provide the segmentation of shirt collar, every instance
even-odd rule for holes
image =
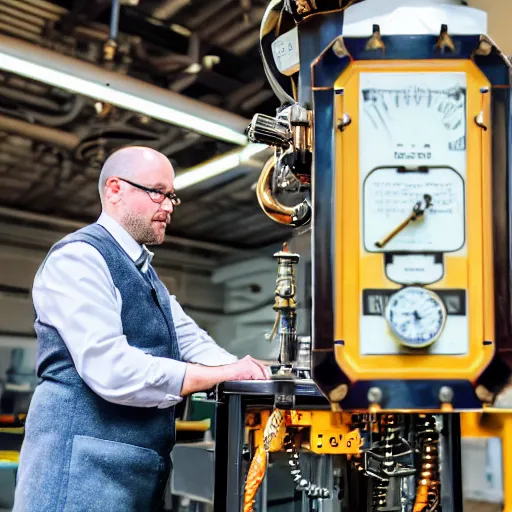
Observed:
[[[113,237],[134,262],[139,258],[143,250],[148,250],[145,246],[138,243],[118,222],[104,212],[103,211],[97,221],[97,223],[105,228]]]

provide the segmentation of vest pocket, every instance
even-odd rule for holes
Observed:
[[[161,487],[161,480],[165,472],[165,460],[152,450],[133,445],[79,435],[75,435],[73,439],[66,498],[63,512],[144,512],[150,510],[155,500],[155,494]]]

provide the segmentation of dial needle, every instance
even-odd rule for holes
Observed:
[[[432,206],[432,198],[429,194],[424,194],[423,199],[415,203],[412,210],[411,214],[402,222],[387,235],[381,240],[376,242],[375,244],[378,248],[382,248],[392,239],[406,227],[411,221],[415,221],[423,217],[426,210]]]

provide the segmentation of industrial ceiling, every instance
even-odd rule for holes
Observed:
[[[13,48],[13,40],[26,53],[29,44],[45,49],[46,58],[55,60],[69,58],[155,86],[156,93],[182,95],[183,100],[194,99],[199,112],[236,127],[241,134],[256,111],[274,115],[278,103],[266,82],[258,51],[259,26],[267,0],[222,0],[215,2],[180,0],[121,2],[116,52],[111,61],[104,51],[109,37],[111,0],[48,1],[42,0],[0,0],[0,45]],[[100,210],[96,186],[101,163],[112,150],[128,144],[141,144],[157,148],[170,159],[178,173],[237,148],[237,144],[164,122],[157,118],[114,106],[15,74],[0,71],[0,218],[8,217],[14,222],[69,230],[83,223],[95,220]],[[235,254],[239,256],[287,237],[291,230],[276,225],[261,212],[253,188],[266,153],[240,164],[233,171],[179,192],[183,202],[173,217],[169,240],[175,250],[220,258]]]
[[[259,53],[259,25],[268,0],[122,0],[115,51],[109,55],[108,43],[112,0],[0,0],[0,47],[18,45],[25,52],[45,50],[46,58],[66,66],[67,59],[156,87],[150,91],[157,103],[159,94],[192,100],[197,111],[237,129],[240,134],[255,112],[273,115],[279,104],[266,81]],[[45,226],[67,231],[94,220],[99,213],[97,182],[101,163],[112,150],[128,144],[144,144],[160,150],[171,160],[178,174],[192,167],[236,149],[236,143],[162,121],[160,117],[113,106],[64,89],[25,78],[21,74],[0,72],[0,218],[19,225],[19,238],[34,244],[32,228]],[[239,164],[231,171],[181,191],[183,203],[175,213],[168,240],[174,250],[189,255],[221,261],[228,257],[241,257],[291,236],[290,228],[276,225],[263,214],[257,203],[254,186],[267,153],[262,153]],[[511,9],[510,0],[469,0],[468,5],[489,10],[490,34],[509,55],[512,50],[503,13]]]

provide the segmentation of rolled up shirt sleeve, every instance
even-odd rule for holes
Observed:
[[[36,314],[40,322],[55,327],[66,344],[79,375],[94,392],[109,402],[133,406],[167,408],[183,400],[180,395],[187,363],[167,358],[155,357],[131,345],[123,333],[121,317],[122,299],[113,281],[105,261],[97,249],[86,243],[74,241],[53,252],[35,278],[33,289],[33,298]]]
[[[220,366],[236,362],[238,358],[218,345],[208,333],[199,327],[195,321],[185,313],[175,296],[171,295],[170,298],[171,310],[179,345],[181,356],[184,361],[200,364],[206,366]]]

